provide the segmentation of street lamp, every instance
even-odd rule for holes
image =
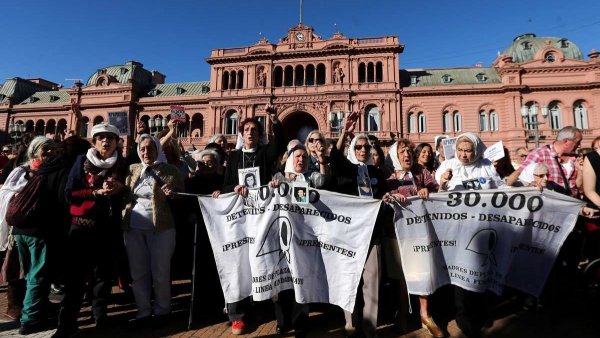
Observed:
[[[344,127],[342,124],[344,121],[345,112],[340,110],[341,111],[331,111],[329,114],[329,118],[331,125],[331,131],[333,132],[340,133],[342,129]]]
[[[18,139],[20,139],[23,133],[25,132],[26,128],[24,124],[22,123],[14,123],[14,120],[9,126],[8,130],[11,138],[13,139],[13,144],[16,144]]]
[[[166,117],[162,117],[162,118],[159,116],[154,119],[150,119],[148,120],[148,124],[150,131],[150,135],[154,135],[164,129],[168,125],[168,121]]]
[[[541,106],[541,114],[544,120],[540,121],[537,120],[537,111],[538,106],[534,103],[530,106],[524,105],[521,108],[521,114],[523,118],[528,119],[524,123],[526,126],[531,127],[535,130],[535,138],[536,148],[539,148],[539,141],[540,137],[539,130],[539,125],[546,123],[546,119],[548,115],[548,106]]]

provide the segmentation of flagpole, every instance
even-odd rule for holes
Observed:
[[[299,23],[302,24],[302,0],[300,0],[300,10]]]

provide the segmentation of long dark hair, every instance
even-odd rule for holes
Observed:
[[[421,143],[415,148],[414,155],[414,162],[415,164],[419,164],[431,172],[432,171],[436,169],[436,165],[434,157],[434,151],[432,146],[428,143],[424,142],[425,143]],[[431,157],[429,161],[430,162],[425,163],[424,165],[419,163],[418,160],[422,151],[425,147],[429,147],[431,151]]]

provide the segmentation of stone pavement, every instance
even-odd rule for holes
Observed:
[[[535,312],[525,311],[517,297],[507,298],[495,308],[493,315],[494,321],[492,326],[484,330],[483,337],[524,337],[583,337],[600,337],[600,297],[595,296],[594,289],[570,293],[570,297],[563,297],[563,302],[552,310],[544,308]],[[173,315],[165,322],[148,327],[133,328],[127,323],[135,315],[135,306],[116,287],[113,291],[115,303],[109,308],[110,322],[107,328],[96,329],[90,319],[90,310],[89,306],[83,308],[80,314],[81,331],[76,337],[178,337],[182,338],[193,337],[238,337],[231,334],[224,316],[210,323],[201,323],[189,331],[187,327],[190,287],[190,283],[185,281],[176,281],[173,286]],[[311,306],[308,337],[344,337],[343,327],[344,323],[342,311],[329,305]],[[406,337],[411,338],[430,337],[424,329],[420,328],[417,315],[412,314],[409,323],[411,331],[404,335],[399,334],[395,326],[388,323],[381,324],[378,329],[378,337]],[[272,312],[268,309],[260,319],[249,325],[247,337],[277,337]],[[9,321],[5,318],[0,318],[0,337],[9,337],[18,336],[18,323]],[[6,313],[6,286],[0,286],[0,313]],[[453,320],[447,326],[451,337],[463,337]],[[56,331],[50,327],[45,331],[27,336],[33,338],[49,337]],[[293,337],[292,331],[282,337]],[[56,323],[55,314],[49,322]],[[418,301],[414,300],[412,304],[417,307]]]

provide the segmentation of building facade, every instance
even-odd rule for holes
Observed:
[[[574,43],[566,39],[525,34],[516,38],[490,67],[477,66],[462,68],[425,69],[400,69],[404,47],[395,36],[364,38],[349,38],[338,32],[326,40],[308,26],[300,24],[293,27],[275,44],[263,39],[250,47],[214,49],[206,60],[211,69],[209,82],[165,83],[166,76],[157,71],[148,71],[141,63],[134,61],[99,69],[85,82],[76,82],[72,88],[61,88],[56,84],[40,79],[9,78],[0,87],[0,129],[5,143],[15,139],[24,131],[33,131],[39,134],[62,134],[70,128],[87,137],[92,125],[109,121],[111,115],[127,116],[126,124],[133,131],[137,120],[143,120],[155,133],[164,128],[173,106],[184,107],[187,121],[178,124],[177,132],[184,146],[202,147],[214,133],[223,133],[234,145],[239,122],[248,117],[256,117],[263,123],[267,120],[263,108],[268,104],[276,105],[288,139],[305,137],[310,130],[319,129],[329,138],[337,138],[344,115],[351,111],[358,111],[360,115],[357,131],[375,135],[385,144],[405,136],[415,142],[432,142],[437,135],[455,136],[466,131],[476,132],[488,145],[501,139],[510,150],[524,145],[531,148],[552,140],[560,128],[571,124],[584,130],[583,146],[588,146],[600,129],[600,53],[592,50],[586,59]]]

